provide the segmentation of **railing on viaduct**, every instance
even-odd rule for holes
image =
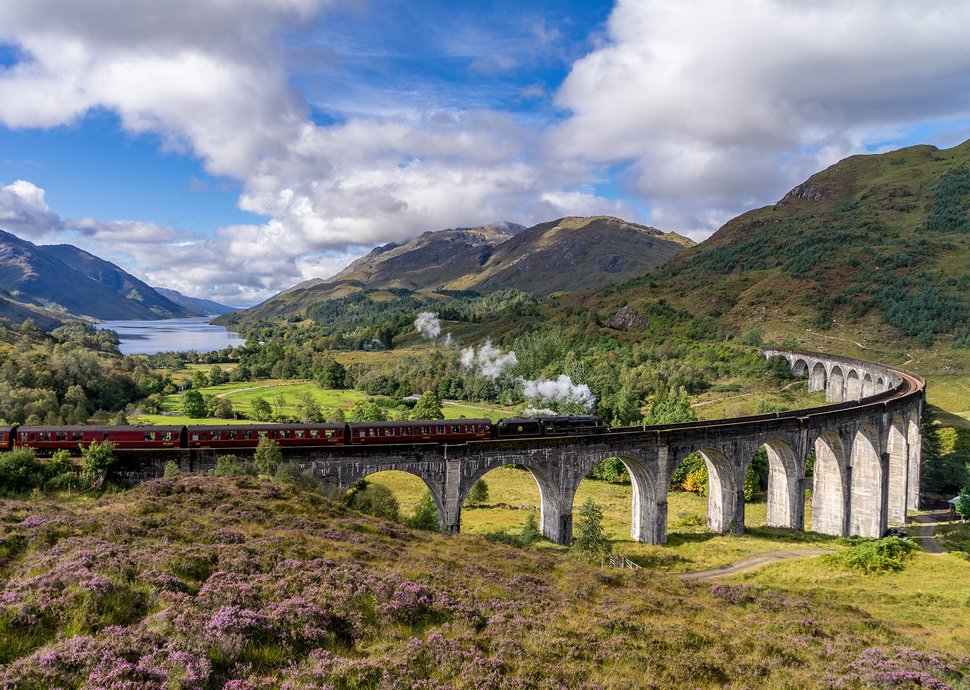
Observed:
[[[917,509],[920,499],[920,423],[925,385],[922,379],[900,369],[839,356],[781,350],[765,350],[765,357],[784,356],[795,375],[808,376],[809,391],[825,391],[830,405],[775,414],[679,424],[617,428],[592,436],[479,441],[450,445],[402,445],[284,449],[287,459],[312,472],[327,486],[338,491],[378,471],[395,470],[409,472],[424,480],[434,499],[443,531],[459,532],[462,505],[471,486],[491,469],[513,464],[526,467],[539,486],[542,533],[556,543],[569,544],[572,536],[572,509],[578,485],[595,464],[613,456],[620,459],[628,471],[633,489],[631,538],[659,545],[667,539],[667,499],[673,473],[689,454],[699,453],[709,470],[708,523],[713,531],[741,533],[744,528],[744,479],[755,452],[764,445],[769,460],[768,525],[838,535],[881,536],[890,524],[903,524],[908,509]],[[117,472],[121,480],[136,481],[160,474],[163,463],[177,453],[184,471],[198,471],[213,467],[218,453],[213,450],[182,450],[128,457]],[[812,488],[812,524],[805,525],[805,490]],[[814,471],[806,478],[806,468],[814,455]]]

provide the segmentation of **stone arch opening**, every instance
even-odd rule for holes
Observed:
[[[883,486],[886,480],[880,460],[878,432],[873,424],[866,424],[857,433],[853,441],[850,465],[851,469],[850,522],[849,534],[853,536],[881,537],[886,527]]]
[[[867,397],[873,395],[875,392],[875,384],[870,373],[866,372],[862,379],[861,390],[861,397]]]
[[[675,482],[677,475],[677,468],[699,456],[707,475],[707,527],[712,531],[722,533],[730,532],[743,533],[743,492],[736,477],[736,471],[731,460],[720,451],[712,448],[700,448],[684,453],[673,466],[670,475]]]
[[[862,396],[862,383],[857,371],[853,369],[847,373],[845,383],[845,400],[859,400]]]
[[[792,374],[796,377],[802,377],[806,375],[809,369],[807,362],[803,359],[798,358],[794,361],[791,366]]]
[[[800,464],[793,448],[787,441],[780,439],[770,439],[761,445],[749,461],[748,468],[745,478],[745,493],[747,493],[748,482],[758,481],[757,493],[764,488],[766,504],[765,524],[772,527],[780,527],[792,529],[804,529],[804,469]],[[746,503],[746,518],[748,512]]]
[[[833,432],[823,432],[814,442],[815,456],[815,463],[813,471],[813,484],[811,529],[816,532],[844,537],[847,533],[846,516],[847,497],[845,489],[847,485],[847,460],[845,447],[838,435]]]
[[[519,531],[525,524],[530,513],[537,515],[540,530],[544,536],[558,543],[568,543],[571,536],[571,528],[563,523],[568,521],[568,511],[563,511],[562,499],[555,483],[539,468],[522,464],[504,464],[487,468],[463,482],[458,499],[460,528],[462,532],[484,533],[494,531]],[[486,507],[467,511],[469,496],[479,479],[487,483],[489,496]]]
[[[815,392],[825,390],[827,382],[825,367],[822,362],[818,362],[812,367],[809,379],[809,392]]]
[[[826,400],[829,402],[842,402],[845,398],[845,377],[840,367],[837,365],[832,367],[829,379],[829,384],[826,390]]]
[[[906,422],[901,414],[896,414],[893,419],[888,431],[887,449],[889,454],[887,519],[890,524],[900,525],[905,524],[907,508],[908,452],[908,446],[906,430]]]
[[[397,502],[398,512],[397,520],[404,521],[413,516],[425,494],[430,494],[434,505],[439,526],[442,531],[446,531],[446,516],[439,488],[426,478],[416,473],[405,470],[385,470],[375,469],[362,475],[359,480],[348,488],[348,492],[354,491],[355,487],[361,479],[369,484],[376,484],[386,488]],[[390,514],[381,514],[380,517],[390,518]],[[383,513],[384,509],[375,506],[377,511]],[[382,502],[381,497],[375,497],[378,501]]]
[[[875,383],[875,390],[877,393],[885,391],[887,389],[885,379],[881,377],[878,377]]]
[[[592,499],[604,511],[604,526],[613,538],[624,539],[627,531],[624,515],[630,515],[629,536],[633,540],[650,543],[663,543],[666,539],[666,494],[659,496],[656,477],[641,460],[626,454],[617,454],[602,458],[597,458],[589,471],[584,474],[574,493],[572,511],[574,516],[578,514],[579,507],[588,499]]]

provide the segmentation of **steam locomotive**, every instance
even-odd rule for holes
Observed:
[[[0,426],[0,449],[9,450],[15,446],[31,447],[42,453],[48,453],[61,449],[72,450],[98,442],[110,441],[119,449],[214,448],[236,448],[255,447],[262,438],[269,438],[284,446],[323,446],[426,443],[449,443],[476,440],[600,434],[606,431],[602,417],[595,415],[564,415],[532,418],[504,418],[495,423],[487,419],[422,420],[386,422],[362,422],[338,424],[281,424],[174,426]]]

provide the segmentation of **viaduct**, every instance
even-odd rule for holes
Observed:
[[[908,509],[916,509],[920,501],[920,418],[925,395],[925,381],[898,368],[838,356],[782,350],[764,350],[765,357],[784,356],[794,375],[808,378],[809,392],[826,391],[827,406],[766,415],[668,425],[613,428],[603,435],[483,441],[461,443],[283,449],[287,459],[310,471],[332,490],[346,489],[362,478],[384,470],[406,471],[423,479],[436,503],[442,531],[459,532],[462,503],[473,484],[491,469],[513,464],[527,468],[537,483],[541,498],[541,531],[559,545],[571,543],[574,497],[581,481],[596,464],[610,457],[620,458],[630,475],[633,490],[631,538],[657,545],[667,540],[668,494],[672,474],[688,455],[699,452],[709,472],[708,525],[713,532],[744,532],[744,479],[754,453],[764,445],[769,460],[768,525],[845,536],[881,537],[890,524],[903,524]],[[169,451],[162,461],[158,455],[127,456],[113,472],[122,481],[134,482],[161,475],[161,466],[177,452],[183,472],[203,471],[214,466],[218,453],[212,449]],[[805,490],[812,489],[811,525],[805,524]],[[814,468],[807,478],[806,470],[813,455]]]

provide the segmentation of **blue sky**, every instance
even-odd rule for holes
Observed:
[[[181,0],[162,5],[152,0],[88,0],[84,3],[35,0],[30,3],[0,3],[0,227],[39,243],[74,242],[157,284],[235,304],[251,304],[306,278],[328,276],[376,244],[407,239],[423,231],[507,220],[529,224],[566,215],[612,214],[702,239],[739,211],[772,202],[813,172],[845,156],[924,142],[949,147],[970,137],[970,56],[962,29],[970,24],[970,8],[963,3],[862,0],[802,7],[782,0],[565,2],[410,2],[362,0]]]

